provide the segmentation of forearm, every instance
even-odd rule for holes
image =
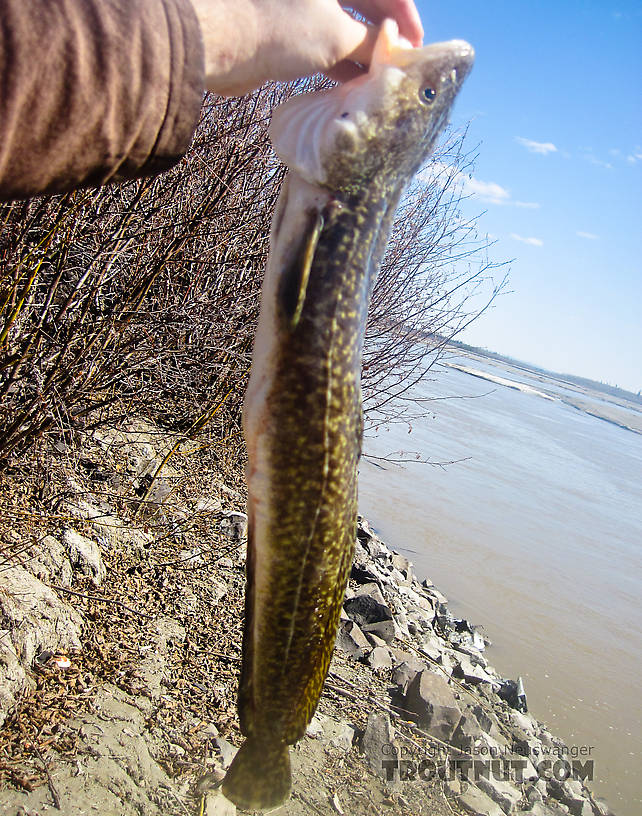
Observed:
[[[175,163],[187,149],[198,117],[203,91],[203,52],[199,23],[188,0],[0,0],[0,198],[11,199],[160,172]]]

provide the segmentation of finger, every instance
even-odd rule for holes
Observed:
[[[378,25],[386,18],[392,18],[397,22],[400,34],[408,40],[414,46],[421,46],[424,34],[423,28],[417,8],[413,0],[357,0],[351,3],[341,2],[344,6],[353,8],[371,22]]]
[[[332,68],[345,60],[366,66],[370,65],[378,31],[376,27],[356,20],[337,6],[339,18],[333,21],[332,36],[334,43],[335,54],[332,64],[328,67]]]

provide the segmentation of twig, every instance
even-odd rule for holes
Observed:
[[[34,742],[34,748],[35,752],[42,764],[47,777],[48,786],[56,809],[61,810],[61,800],[52,778],[48,765],[43,756],[38,746]]]
[[[154,616],[139,611],[127,605],[120,601],[95,595],[89,595],[72,590],[68,588],[53,584],[49,584],[50,588],[83,598],[84,599],[97,601],[109,604],[117,605],[132,613],[148,619],[153,619]]]
[[[227,659],[232,660],[239,661],[243,660],[241,656],[232,655],[221,652],[214,650],[207,650],[205,654],[217,656]]]

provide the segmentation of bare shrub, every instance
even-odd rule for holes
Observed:
[[[68,434],[126,414],[144,414],[188,436],[203,430],[202,418],[212,414],[218,439],[238,434],[241,402],[247,380],[262,277],[267,257],[271,217],[284,173],[266,137],[271,109],[294,88],[271,85],[241,100],[207,97],[193,145],[178,167],[158,178],[4,205],[0,214],[0,460],[52,433]],[[391,413],[396,398],[425,373],[446,341],[477,314],[469,300],[493,268],[487,260],[476,261],[485,245],[474,237],[475,223],[461,220],[459,175],[469,161],[459,136],[446,145],[433,166],[431,183],[415,182],[402,204],[374,294],[364,360],[365,409]],[[462,259],[476,265],[462,269]]]

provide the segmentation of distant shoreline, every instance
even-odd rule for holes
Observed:
[[[459,351],[476,356],[499,362],[512,368],[519,369],[536,376],[543,376],[547,379],[555,381],[567,386],[578,387],[607,396],[616,398],[639,406],[638,410],[642,410],[642,392],[636,393],[620,387],[576,375],[549,370],[531,363],[479,347],[472,346],[460,341],[450,340],[448,346]]]
[[[504,377],[497,376],[488,372],[444,360],[442,364],[466,374],[480,378],[504,387],[512,388],[544,399],[557,400],[588,415],[635,433],[642,434],[642,396],[614,387],[579,377],[551,372],[508,357],[459,343],[452,343],[448,345],[452,352],[470,360],[498,366],[505,374],[532,378],[537,387]]]

